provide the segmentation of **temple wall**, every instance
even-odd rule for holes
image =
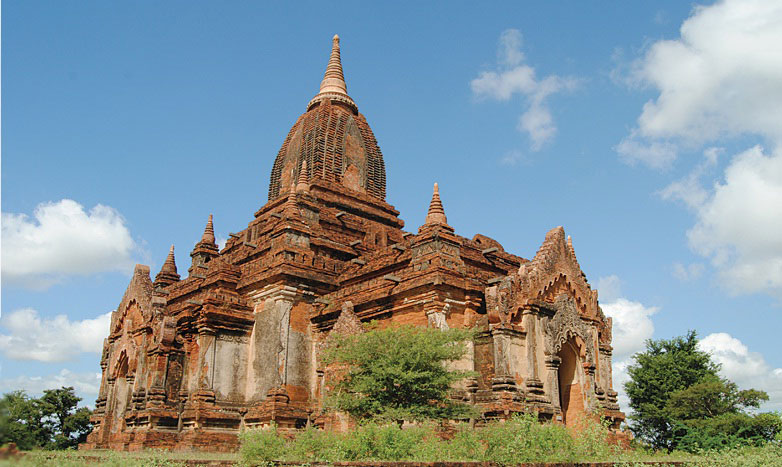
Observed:
[[[311,348],[312,344],[309,334],[305,332],[291,331],[289,335],[287,363],[287,373],[284,377],[284,381],[288,388],[289,394],[294,401],[305,401],[309,399],[310,377],[310,371],[312,364],[309,357],[311,353]]]
[[[257,304],[254,311],[255,317],[255,322],[251,336],[252,346],[252,354],[248,357],[249,373],[246,398],[251,401],[256,401],[264,399],[269,389],[282,384],[285,370],[290,317],[290,310],[292,306],[292,301],[274,298],[269,298]]]
[[[214,367],[214,376],[212,387],[218,400],[243,401],[244,397],[243,389],[246,385],[248,353],[247,349],[249,340],[246,336],[234,335],[220,335],[215,342]]]

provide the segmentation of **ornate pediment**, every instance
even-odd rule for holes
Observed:
[[[112,334],[121,334],[125,332],[131,332],[145,325],[147,320],[142,312],[138,303],[136,300],[132,300],[127,305],[117,317],[117,318],[112,329]]]
[[[603,323],[604,328],[608,323],[598,305],[597,292],[589,286],[577,260],[570,238],[566,239],[563,227],[558,227],[548,232],[544,241],[533,260],[521,264],[518,271],[505,277],[498,283],[486,289],[486,302],[489,318],[491,323],[511,322],[518,317],[521,310],[542,302],[554,305],[560,296],[568,296],[573,300],[574,306],[580,315],[595,319]],[[611,334],[610,329],[600,334]]]
[[[556,311],[545,327],[545,352],[550,355],[556,355],[561,349],[563,344],[571,337],[578,337],[585,343],[584,348],[586,355],[586,361],[592,363],[596,362],[593,341],[594,343],[593,327],[585,322],[576,307],[575,301],[569,295],[562,295],[558,296],[554,304]]]
[[[520,279],[522,300],[529,302],[536,300],[542,300],[552,304],[560,294],[566,294],[572,297],[579,312],[585,315],[593,317],[598,317],[597,292],[591,289],[578,262],[570,238],[566,239],[563,227],[558,227],[548,232],[544,241],[533,260],[520,266],[518,274]]]
[[[128,316],[132,316],[132,328],[134,329],[141,325],[146,323],[152,319],[152,302],[153,284],[150,277],[150,270],[148,266],[142,265],[136,265],[133,275],[120,304],[114,312],[112,316],[112,320],[110,328],[113,335],[122,331],[128,321]]]

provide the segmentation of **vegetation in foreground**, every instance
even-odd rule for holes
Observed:
[[[772,442],[759,447],[747,446],[692,454],[684,452],[651,452],[638,448],[627,451],[619,450],[604,438],[606,430],[596,422],[586,428],[585,435],[574,434],[560,425],[541,424],[528,417],[520,417],[510,422],[493,424],[477,431],[462,427],[449,442],[439,438],[434,424],[401,429],[394,423],[385,425],[367,424],[350,434],[338,434],[310,429],[302,431],[296,439],[289,439],[278,433],[276,429],[252,430],[244,433],[240,456],[232,454],[176,453],[161,451],[133,452],[31,451],[11,465],[28,466],[54,466],[73,467],[87,464],[111,466],[181,466],[187,459],[236,461],[240,465],[270,465],[273,459],[309,465],[314,462],[367,461],[385,460],[392,461],[494,461],[506,466],[524,462],[611,462],[618,466],[631,466],[650,461],[662,463],[684,461],[688,465],[710,467],[714,466],[739,467],[782,466],[782,445]]]
[[[495,422],[474,430],[465,423],[450,426],[443,420],[474,416],[469,407],[448,401],[450,386],[470,373],[450,371],[444,363],[459,359],[464,352],[462,342],[471,336],[463,331],[442,331],[401,326],[382,329],[370,327],[367,333],[335,339],[328,351],[328,361],[344,371],[328,402],[330,409],[348,412],[361,423],[352,433],[340,434],[308,428],[288,439],[274,428],[242,432],[240,456],[222,455],[217,458],[257,465],[279,460],[297,463],[352,461],[486,461],[506,465],[528,462],[608,462],[624,466],[646,461],[665,462],[683,461],[696,466],[782,466],[782,413],[757,413],[758,406],[769,397],[763,391],[743,390],[717,374],[719,368],[708,355],[698,350],[695,332],[669,340],[647,341],[647,350],[636,355],[626,387],[634,412],[631,429],[637,437],[633,450],[620,450],[606,427],[587,418],[576,430],[552,423],[540,424],[534,415],[520,416],[506,422]],[[31,399],[19,392],[5,395],[0,402],[0,438],[10,442],[9,434],[23,441],[21,448],[53,449],[74,446],[86,431],[89,412],[75,407],[78,400],[69,388],[46,392],[41,399]],[[140,453],[32,451],[21,460],[21,465],[82,465],[98,456],[100,465],[182,465],[186,459],[215,459],[211,454],[150,451]],[[448,439],[444,439],[442,426],[450,427]]]
[[[612,442],[609,430],[599,423],[586,420],[576,429],[570,429],[558,424],[540,423],[534,415],[523,415],[506,422],[497,422],[478,429],[471,429],[465,424],[459,426],[451,439],[445,440],[438,435],[437,424],[424,424],[401,429],[394,423],[381,424],[371,423],[361,425],[353,432],[341,434],[312,429],[303,430],[293,439],[286,438],[274,428],[247,431],[242,434],[241,458],[248,463],[260,463],[274,461],[298,462],[305,464],[317,462],[364,461],[398,461],[429,462],[452,461],[482,461],[508,465],[529,462],[611,462],[617,465],[630,465],[646,461],[665,462],[684,461],[697,466],[782,466],[782,444],[770,442],[760,446],[745,446],[695,454],[677,451],[670,453],[663,451],[652,452],[639,448],[625,450]]]
[[[198,459],[204,461],[233,461],[241,464],[238,454],[218,453],[172,452],[164,450],[149,450],[137,452],[123,452],[102,450],[94,451],[79,451],[68,449],[70,450],[52,451],[37,450],[25,452],[23,456],[5,461],[0,460],[0,466],[9,465],[24,467],[40,466],[79,467],[86,465],[117,467],[175,467],[184,466],[188,460]]]

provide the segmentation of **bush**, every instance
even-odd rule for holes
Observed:
[[[240,453],[243,458],[247,460],[260,461],[267,461],[280,460],[285,450],[286,441],[278,432],[276,425],[268,428],[247,430],[239,435],[241,444]]]
[[[423,421],[437,419],[468,419],[477,414],[472,407],[449,397],[453,384],[465,378],[475,376],[474,372],[451,370],[445,363],[458,360],[464,355],[466,347],[464,343],[472,338],[472,332],[459,329],[443,330],[404,325],[381,328],[375,322],[363,333],[346,336],[334,335],[325,349],[322,362],[344,368],[344,371],[336,381],[326,400],[327,408],[347,412],[360,421]]]
[[[448,461],[488,461],[503,464],[515,464],[521,462],[573,462],[585,460],[609,460],[619,452],[608,441],[609,432],[606,427],[591,420],[585,420],[576,432],[561,425],[539,422],[536,415],[530,414],[517,417],[505,422],[492,423],[483,428],[473,429],[465,424],[458,425],[451,441],[439,438],[435,425],[429,424],[401,428],[396,424],[367,423],[359,426],[352,432],[343,434],[327,432],[311,428],[302,431],[293,439],[287,440],[274,429],[252,430],[241,435],[242,445],[241,450],[242,458],[249,462],[280,460],[297,462],[382,461],[414,461],[425,462]]]

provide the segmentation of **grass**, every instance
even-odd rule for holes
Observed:
[[[771,443],[758,447],[745,447],[693,454],[679,452],[669,453],[651,452],[640,449],[624,450],[609,441],[609,431],[599,423],[585,421],[577,431],[555,424],[541,424],[532,416],[522,416],[503,423],[494,423],[479,429],[471,429],[465,425],[457,426],[450,439],[443,439],[437,426],[425,424],[402,429],[395,424],[385,425],[374,423],[362,425],[350,433],[333,433],[310,428],[300,431],[294,439],[286,438],[274,428],[246,431],[240,435],[242,443],[239,454],[154,451],[133,452],[91,451],[31,451],[18,461],[0,461],[0,465],[41,466],[80,466],[86,464],[112,466],[179,466],[189,459],[234,461],[239,465],[268,465],[273,461],[283,461],[305,465],[317,462],[326,463],[345,461],[411,461],[416,462],[472,461],[495,462],[502,465],[511,465],[526,462],[608,462],[620,466],[640,465],[644,462],[670,463],[684,461],[689,465],[709,467],[724,466],[782,466],[782,443]]]
[[[133,467],[168,467],[183,466],[188,459],[209,460],[225,460],[237,462],[241,461],[237,453],[213,453],[173,452],[165,450],[149,450],[134,452],[125,452],[104,450],[84,451],[69,450],[61,451],[47,451],[38,450],[26,452],[19,460],[0,460],[0,466],[12,465],[17,466],[53,466],[74,467],[87,465],[96,465],[114,467],[126,466]]]
[[[293,439],[285,438],[275,429],[251,430],[242,434],[241,457],[247,463],[278,461],[305,463],[351,461],[397,461],[430,462],[465,461],[494,462],[503,465],[544,462],[559,463],[584,462],[606,462],[624,466],[639,465],[644,462],[670,463],[683,461],[696,466],[782,466],[782,446],[774,444],[758,447],[747,447],[699,454],[650,452],[639,449],[625,450],[610,442],[609,430],[599,423],[584,421],[576,431],[557,424],[540,424],[533,415],[515,418],[505,423],[495,423],[477,430],[460,425],[451,439],[441,439],[435,425],[422,425],[401,429],[396,424],[384,425],[371,423],[360,426],[351,433],[340,434],[308,429],[301,432]]]

